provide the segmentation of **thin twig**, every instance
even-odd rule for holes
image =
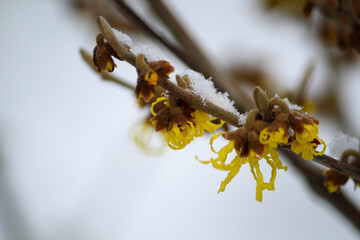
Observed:
[[[304,103],[305,99],[306,88],[307,88],[309,81],[314,71],[315,66],[314,62],[312,62],[307,66],[306,71],[303,77],[302,77],[299,89],[297,92],[297,103],[302,105]]]
[[[235,126],[239,126],[239,117],[236,115],[223,109],[207,100],[205,105],[202,97],[199,96],[176,85],[170,81],[166,78],[160,78],[160,85],[171,93],[180,98],[186,102],[192,107],[197,110],[201,110],[213,116],[223,120]],[[135,55],[123,44],[118,41],[111,27],[106,20],[102,17],[98,17],[97,21],[99,29],[102,34],[107,41],[122,59],[135,67]]]
[[[349,164],[337,160],[327,155],[321,155],[317,156],[314,156],[313,162],[316,162],[326,167],[333,169],[350,177],[356,180],[360,181],[360,169],[349,165]],[[281,147],[281,149],[285,152],[293,153],[292,152],[292,150],[288,147]]]

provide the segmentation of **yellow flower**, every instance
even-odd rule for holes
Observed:
[[[134,127],[133,131],[131,133],[131,137],[134,141],[137,146],[144,152],[147,154],[152,155],[159,155],[163,153],[165,141],[164,134],[160,135],[159,143],[160,144],[156,145],[153,144],[154,140],[154,134],[155,132],[153,127],[150,122],[146,121],[142,121],[141,123],[137,123]]]
[[[224,121],[220,121],[220,124],[216,124],[212,122],[217,118],[210,118],[209,114],[200,111],[187,108],[187,111],[192,111],[188,115],[185,110],[183,114],[177,115],[171,119],[170,109],[169,111],[170,106],[167,97],[159,97],[152,105],[150,110],[153,116],[151,123],[156,127],[156,131],[161,131],[166,135],[166,139],[169,147],[175,150],[183,149],[187,145],[196,137],[203,137],[205,130],[206,130],[212,133],[223,125]],[[155,111],[155,107],[158,103],[162,103],[162,109],[158,111]]]
[[[330,194],[334,193],[334,192],[338,191],[341,186],[345,185],[349,178],[347,176],[340,173],[335,170],[331,169],[325,172],[324,181],[324,185],[327,189]]]
[[[151,71],[151,72],[146,74],[144,78],[144,80],[149,84],[147,85],[153,86],[157,86],[158,84],[158,75],[155,71]]]
[[[172,124],[171,128],[167,131],[166,135],[166,139],[168,143],[168,146],[174,150],[177,150],[182,149],[191,142],[194,138],[196,132],[194,126],[192,122],[188,121],[186,124],[180,125],[173,123]]]
[[[314,155],[316,156],[321,155],[325,152],[326,146],[325,142],[317,136],[318,134],[318,126],[315,122],[314,124],[304,124],[303,131],[299,133],[300,132],[295,132],[295,140],[291,143],[291,148],[294,153],[298,154],[302,153],[302,155],[303,159],[308,160],[312,160]],[[323,150],[320,152],[316,152],[315,150],[319,144],[324,144]]]
[[[259,139],[261,144],[266,145],[271,148],[277,148],[277,145],[278,143],[283,144],[287,144],[288,142],[288,138],[285,133],[285,130],[281,127],[274,131],[270,131],[268,128],[264,128],[260,133],[260,137]]]
[[[168,78],[170,73],[174,71],[174,67],[171,66],[169,62],[161,60],[147,63],[145,55],[139,53],[136,58],[136,67],[138,75],[137,83],[136,87],[136,91],[135,91],[137,98],[144,98],[145,102],[149,102],[155,95],[155,87],[159,85],[159,80],[162,78]]]
[[[213,136],[210,141],[211,150],[219,156],[217,158],[213,158],[208,161],[199,161],[205,164],[211,163],[214,168],[225,171],[229,172],[226,178],[222,182],[218,191],[218,193],[225,191],[227,185],[238,173],[242,165],[249,163],[252,174],[257,183],[256,190],[256,200],[262,202],[262,191],[266,189],[267,190],[273,191],[275,188],[274,184],[276,179],[277,169],[282,169],[287,170],[287,167],[282,165],[282,164],[278,157],[280,154],[271,148],[265,147],[262,154],[258,154],[250,148],[249,154],[246,156],[240,157],[240,155],[235,149],[236,155],[230,163],[226,163],[228,155],[234,151],[235,140],[229,140],[229,143],[222,148],[218,152],[213,148],[213,144],[214,140],[224,133],[220,133]],[[269,182],[264,182],[264,178],[260,169],[259,161],[262,159],[265,159],[272,169],[270,178]]]
[[[196,110],[190,115],[192,115],[196,133],[196,137],[201,137],[204,135],[205,131],[205,130],[209,132],[214,134],[217,129],[221,127],[224,123],[224,121],[220,120],[220,123],[218,124],[213,123],[212,121],[217,120],[217,118],[210,118],[209,114],[206,113],[198,110]]]

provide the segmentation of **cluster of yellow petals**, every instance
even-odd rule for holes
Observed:
[[[337,191],[338,191],[341,186],[335,183],[335,182],[330,181],[328,182],[327,183],[326,187],[329,193],[331,194]]]
[[[213,133],[225,123],[221,119],[219,125],[212,122],[217,118],[210,118],[209,114],[203,112],[198,110],[194,110],[191,114],[192,119],[184,124],[178,124],[175,122],[171,122],[168,129],[162,129],[161,131],[166,135],[166,139],[169,147],[175,150],[179,150],[184,148],[196,137],[202,137],[206,131]],[[154,110],[154,106],[158,103],[164,101],[165,106],[169,107],[168,101],[166,97],[159,97],[153,104],[152,102],[151,112],[154,117],[156,114]],[[152,121],[152,125],[156,126],[156,121]]]
[[[155,71],[151,71],[151,72],[145,75],[144,80],[151,86],[157,86],[158,84],[158,75]]]
[[[304,124],[304,128],[302,132],[301,133],[295,132],[295,139],[291,144],[291,149],[294,153],[298,154],[302,153],[302,156],[304,160],[312,160],[314,156],[322,155],[325,151],[326,147],[326,145],[324,141],[318,137],[318,125],[314,123],[315,124]],[[316,152],[315,149],[316,149],[318,145],[315,141],[316,140],[318,141],[324,146],[322,151],[320,152]]]
[[[194,125],[191,121],[187,121],[187,123],[182,125],[179,125],[175,123],[172,123],[170,129],[167,130],[166,135],[166,139],[169,147],[173,149],[173,150],[177,150],[185,148],[194,138],[196,133]]]
[[[277,148],[277,145],[278,143],[283,144],[287,144],[288,142],[288,138],[285,133],[285,130],[281,127],[273,131],[271,131],[267,128],[265,128],[261,131],[259,141],[260,139],[260,143],[271,148]]]
[[[222,148],[218,152],[213,148],[213,144],[214,140],[224,133],[220,133],[213,136],[210,141],[211,150],[219,156],[217,158],[213,158],[208,161],[199,161],[205,164],[212,164],[214,168],[219,170],[228,171],[228,175],[222,182],[218,192],[219,193],[224,191],[227,185],[238,173],[242,165],[249,164],[253,176],[257,183],[256,190],[256,201],[262,201],[262,190],[268,190],[272,191],[276,188],[274,185],[277,173],[277,169],[282,169],[287,170],[287,167],[282,165],[282,162],[278,159],[279,153],[272,148],[265,146],[263,153],[260,155],[256,153],[250,149],[249,155],[241,158],[234,148],[234,140],[230,140],[229,143]],[[259,163],[261,159],[265,159],[268,164],[272,168],[271,175],[269,182],[265,182],[263,175],[260,169],[260,165]],[[232,159],[230,163],[226,162],[228,155],[235,150],[236,156]]]

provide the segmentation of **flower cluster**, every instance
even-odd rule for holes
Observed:
[[[256,200],[262,201],[262,191],[266,189],[271,191],[275,189],[274,185],[277,169],[287,169],[278,158],[279,154],[275,149],[279,146],[290,147],[293,152],[297,154],[301,153],[304,160],[311,160],[314,156],[323,154],[325,150],[326,146],[323,140],[318,137],[318,127],[319,121],[296,109],[290,109],[287,103],[278,97],[270,99],[267,96],[260,88],[256,88],[254,92],[254,98],[257,108],[250,111],[244,125],[234,131],[218,134],[212,137],[210,143],[212,151],[218,155],[216,158],[201,162],[207,164],[211,163],[216,169],[228,171],[228,175],[221,184],[219,192],[224,191],[227,185],[238,173],[241,166],[248,163],[254,178],[257,182],[256,193]],[[264,158],[272,169],[270,181],[266,183],[261,172],[259,161]],[[214,140],[221,135],[230,142],[219,151],[215,151],[212,145]],[[228,155],[235,150],[236,155],[230,163],[226,162]],[[320,145],[324,146],[321,152],[317,152],[316,149]]]
[[[162,60],[148,62],[144,54],[136,55],[135,65],[138,75],[137,83],[135,92],[138,99],[144,107],[151,104],[150,111],[152,115],[149,120],[154,127],[156,132],[162,132],[169,147],[175,150],[183,149],[196,137],[203,137],[206,131],[215,134],[215,130],[223,126],[224,122],[198,109],[206,109],[220,118],[226,119],[236,125],[241,121],[241,125],[237,130],[219,133],[213,136],[210,141],[211,149],[218,156],[207,161],[200,161],[205,164],[212,164],[216,169],[227,171],[228,175],[222,182],[218,192],[223,192],[228,184],[237,174],[243,165],[249,164],[252,174],[257,183],[256,192],[256,200],[262,201],[262,190],[274,190],[277,170],[288,170],[279,159],[279,154],[276,150],[279,146],[289,148],[296,154],[301,154],[305,160],[311,160],[315,156],[323,154],[327,145],[318,136],[318,127],[319,121],[305,113],[298,107],[292,106],[289,102],[276,97],[269,99],[265,92],[257,86],[254,91],[254,101],[257,108],[252,110],[246,115],[240,115],[233,106],[233,102],[228,99],[226,94],[219,94],[210,81],[191,71],[183,76],[176,75],[177,85],[168,81],[169,75],[174,69],[169,62]],[[97,45],[94,51],[94,62],[99,71],[113,71],[115,64],[111,57],[115,57],[120,59],[108,43],[99,35],[97,39]],[[135,141],[145,150],[149,151],[148,145],[143,140],[153,138],[148,124],[141,126],[134,136]],[[263,158],[271,168],[271,175],[269,182],[265,180],[260,168],[260,162]],[[221,136],[229,142],[217,152],[214,148],[213,142]],[[235,152],[235,157],[230,161],[226,161],[231,152]],[[318,145],[323,145],[323,151],[317,152]],[[166,86],[169,91],[164,90]]]
[[[152,116],[151,121],[154,126],[156,131],[164,133],[169,147],[175,150],[183,149],[187,145],[196,137],[202,137],[206,131],[213,133],[215,133],[214,131],[222,126],[224,122],[214,118],[210,118],[209,114],[203,112],[189,107],[187,103],[178,98],[171,96],[165,97],[159,97],[156,101],[152,103],[151,110]]]

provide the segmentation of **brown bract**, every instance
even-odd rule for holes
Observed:
[[[138,54],[136,61],[136,67],[138,75],[136,90],[136,94],[137,98],[143,98],[147,102],[155,96],[155,92],[154,88],[159,85],[159,78],[168,78],[169,74],[174,71],[174,69],[169,62],[161,60],[162,61],[156,61],[147,63],[144,55]]]
[[[259,136],[255,131],[246,129],[245,127],[241,127],[237,129],[237,130],[229,132],[223,134],[223,137],[227,140],[231,141],[232,139],[234,142],[234,147],[236,151],[239,155],[241,157],[245,157],[249,155],[250,151],[251,150],[260,155],[262,154],[264,150],[264,146],[260,143],[259,138]]]
[[[324,186],[329,189],[338,189],[336,190],[328,190],[331,192],[339,190],[341,186],[342,186],[348,181],[349,177],[338,172],[335,170],[331,169],[327,171],[326,171],[324,175]]]
[[[93,52],[93,62],[99,72],[103,71],[112,72],[116,66],[112,58],[112,56],[117,58],[117,59],[121,60],[121,59],[118,55],[112,48],[109,43],[105,42],[103,36],[99,34],[96,39],[97,44],[94,49]]]
[[[318,125],[319,123],[320,122],[316,119],[312,117],[305,115],[304,113],[292,110],[289,114],[289,122],[295,132],[300,133],[302,133],[304,129],[304,124],[306,124],[311,125],[315,123]]]
[[[158,131],[167,130],[174,124],[180,125],[180,126],[185,124],[189,121],[193,120],[191,114],[194,110],[188,107],[188,105],[183,101],[179,99],[174,99],[175,101],[171,104],[164,104],[164,101],[156,103],[153,107],[155,114],[150,120],[151,122],[155,123],[155,130]]]

